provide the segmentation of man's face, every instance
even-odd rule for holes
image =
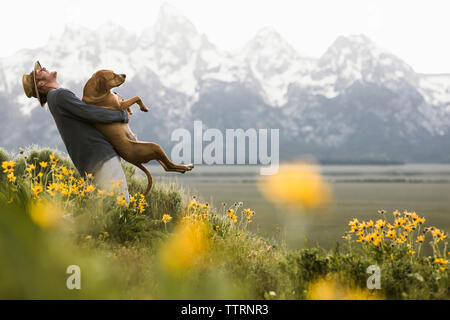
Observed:
[[[38,87],[38,89],[40,89],[50,82],[54,82],[55,81],[57,76],[57,72],[55,71],[52,72],[48,71],[44,66],[41,70],[37,70],[35,73],[36,82]]]

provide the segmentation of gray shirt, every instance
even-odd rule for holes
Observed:
[[[106,161],[117,155],[116,151],[106,137],[91,124],[98,123],[128,122],[128,114],[126,110],[110,110],[94,105],[87,104],[80,100],[74,93],[67,89],[63,88],[51,89],[47,94],[48,105],[57,127],[71,159],[81,176],[85,176],[86,173],[93,173]]]

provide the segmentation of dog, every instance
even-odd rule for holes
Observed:
[[[177,165],[170,160],[164,151],[158,144],[150,142],[142,142],[137,140],[137,136],[130,129],[128,123],[121,123],[117,122],[109,124],[94,124],[95,127],[106,136],[122,159],[136,166],[146,174],[148,181],[147,188],[143,194],[146,195],[150,192],[153,184],[153,179],[151,173],[142,165],[152,160],[157,160],[166,171],[184,173],[193,169],[194,164],[184,165]],[[126,74],[117,74],[110,70],[99,70],[93,74],[91,78],[86,83],[83,89],[83,95],[82,99],[85,103],[99,106],[107,109],[122,110],[126,110],[132,115],[130,107],[135,103],[139,105],[141,111],[148,112],[148,108],[145,106],[140,97],[134,97],[125,101],[119,94],[111,92],[111,89],[119,86],[125,82]]]

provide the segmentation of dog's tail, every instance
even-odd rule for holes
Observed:
[[[147,188],[144,192],[143,195],[147,195],[150,191],[152,187],[153,183],[153,179],[151,174],[148,170],[148,169],[143,166],[142,164],[137,164],[136,166],[142,170],[146,175],[148,180],[148,184]]]

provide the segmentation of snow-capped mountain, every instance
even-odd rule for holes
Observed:
[[[273,27],[263,27],[237,52],[228,52],[214,45],[185,17],[169,4],[163,4],[155,23],[137,35],[109,21],[93,31],[81,26],[67,26],[60,36],[50,38],[46,46],[35,49],[22,49],[12,56],[0,58],[0,104],[8,113],[0,122],[3,132],[0,144],[12,149],[32,143],[63,147],[51,117],[40,107],[35,99],[29,99],[24,95],[21,83],[21,74],[29,73],[36,59],[51,70],[57,70],[60,83],[81,97],[83,85],[96,70],[108,69],[127,74],[127,82],[116,90],[126,97],[138,95],[151,107],[149,114],[143,115],[136,112],[130,125],[142,140],[156,140],[165,146],[170,145],[170,131],[178,127],[191,128],[193,120],[202,120],[207,127],[228,128],[281,128],[282,148],[289,157],[307,152],[314,153],[323,158],[346,158],[391,159],[413,161],[450,161],[450,154],[447,148],[450,135],[450,75],[431,75],[419,74],[398,57],[381,48],[364,35],[339,36],[320,58],[307,57],[295,49]],[[415,149],[425,144],[429,151],[428,158]],[[397,153],[404,149],[404,154]]]

